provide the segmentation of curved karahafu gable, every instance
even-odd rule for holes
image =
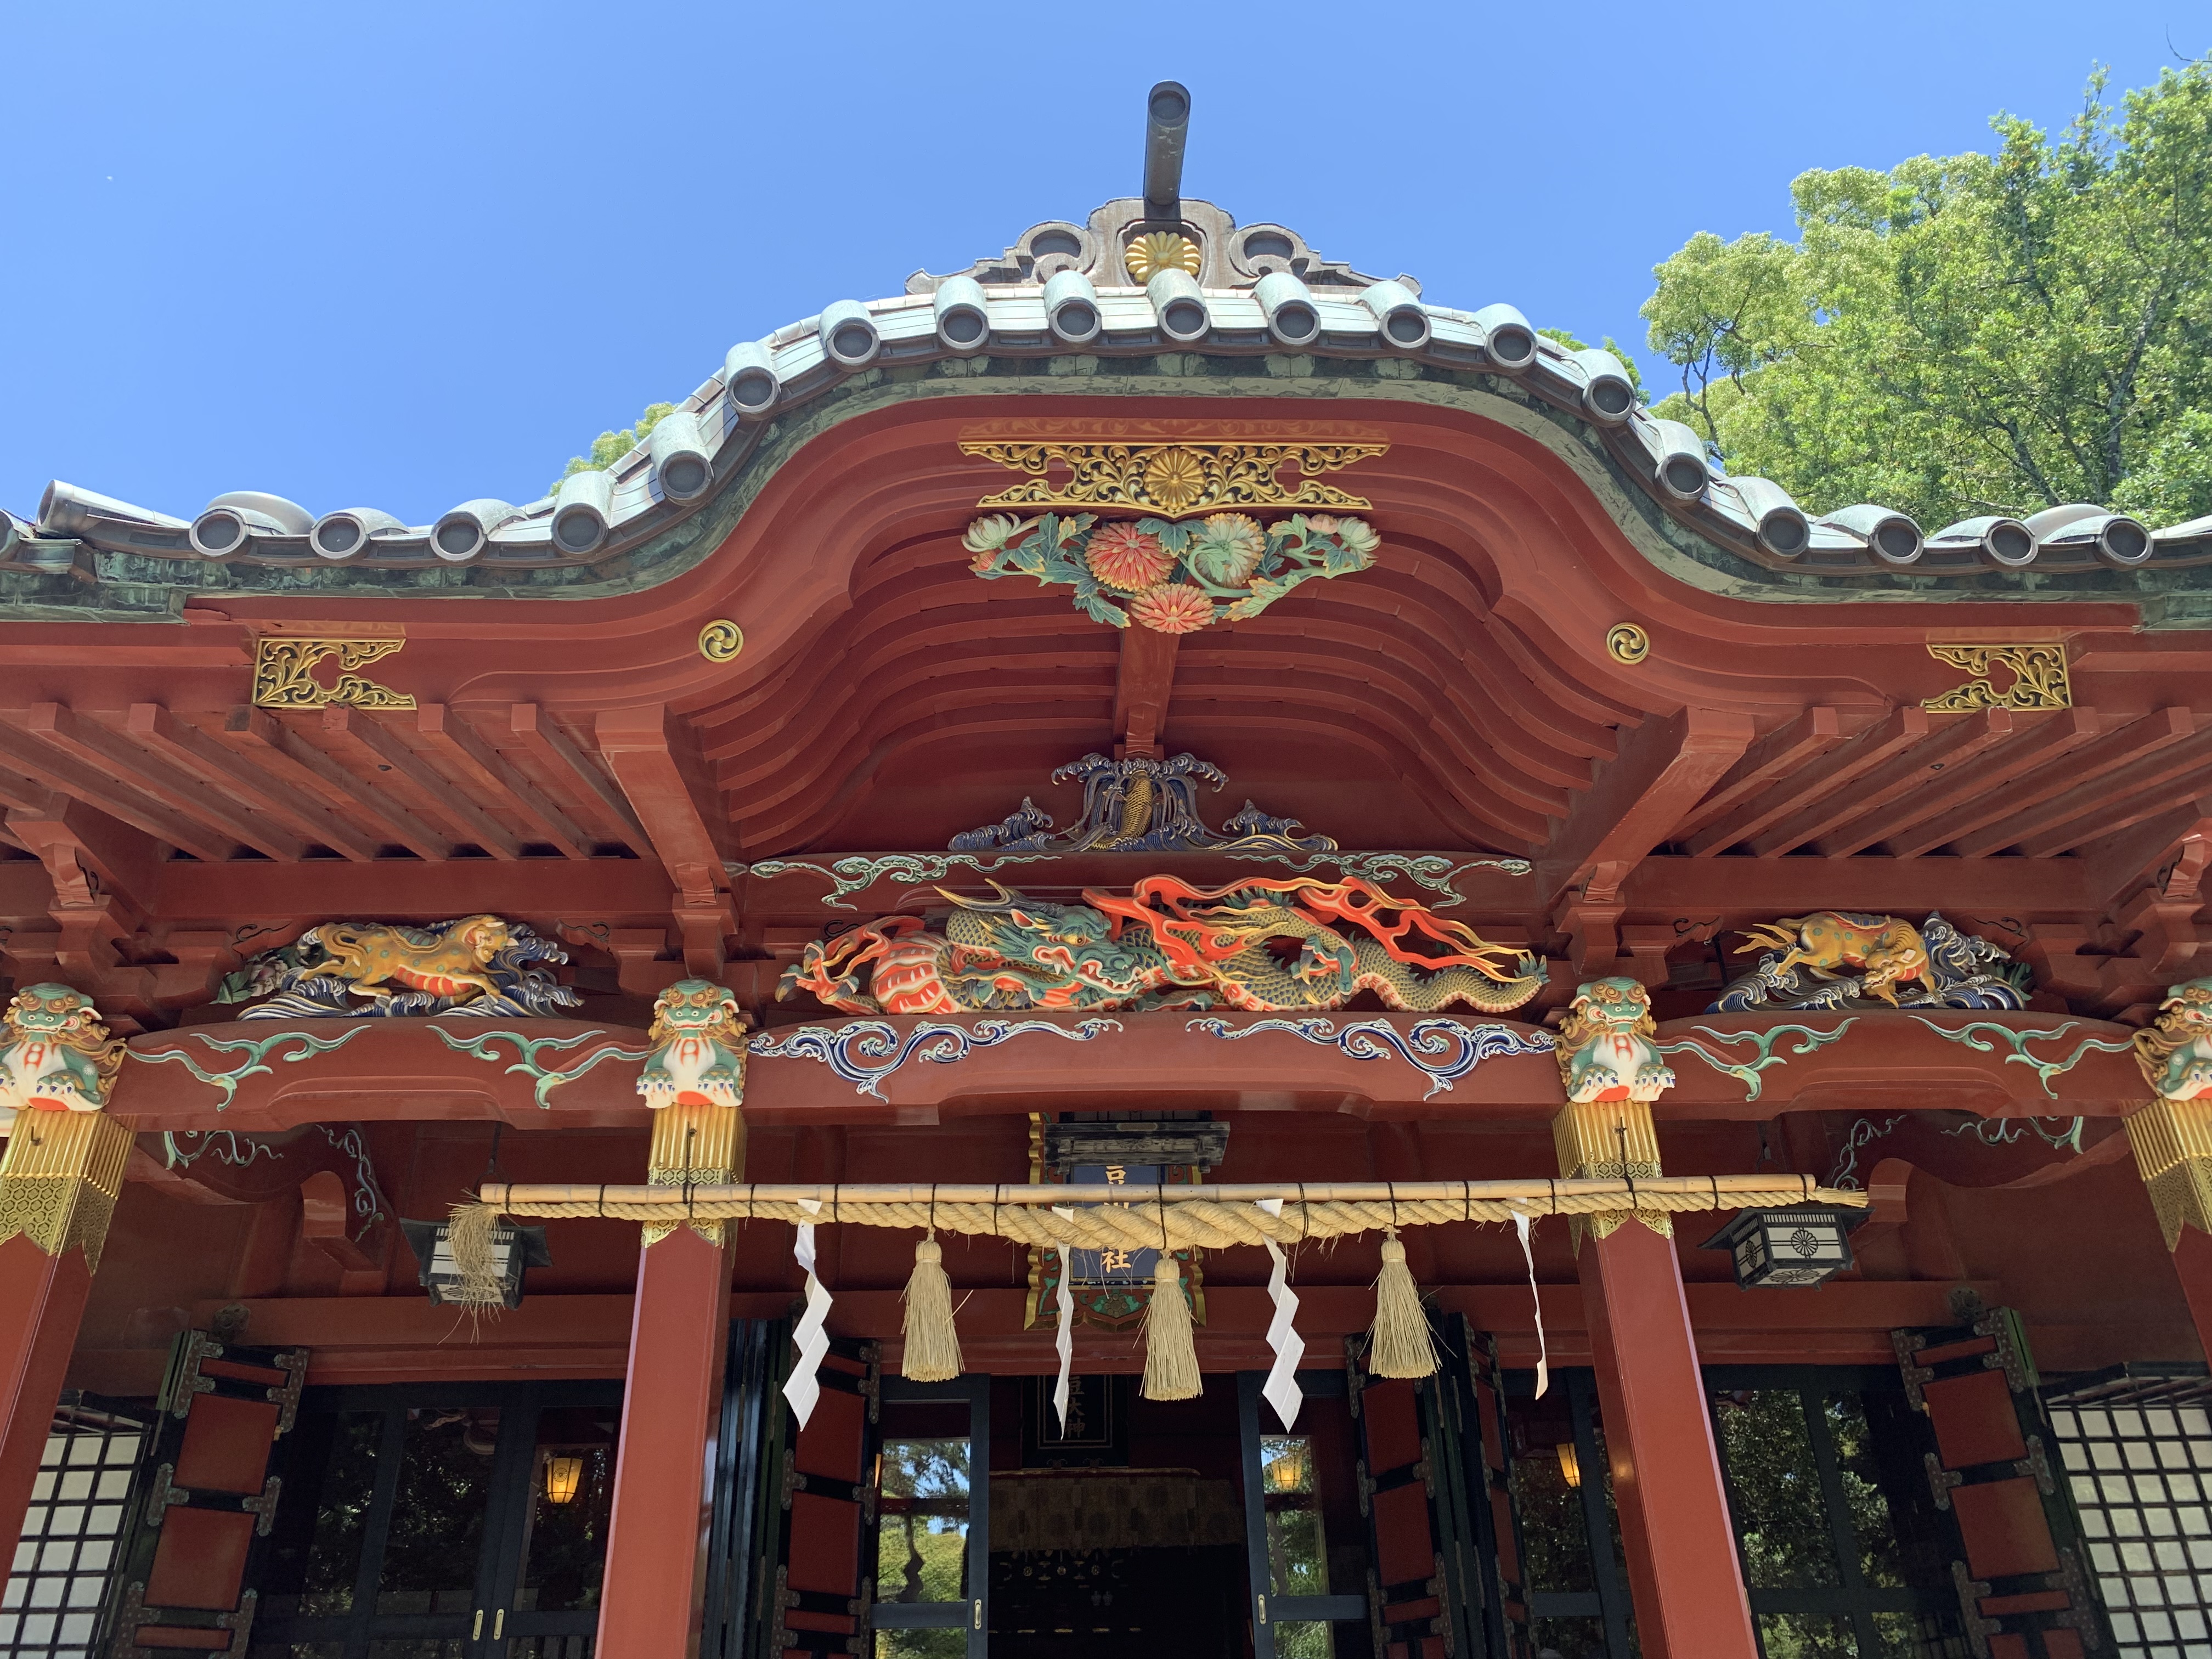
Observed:
[[[2135,599],[2153,625],[2191,625],[2212,611],[2212,518],[2154,531],[2089,504],[2055,507],[2024,521],[1980,519],[1930,532],[1875,503],[1812,520],[1771,481],[1723,476],[1690,428],[1649,416],[1610,353],[1559,346],[1509,304],[1469,312],[1429,303],[1413,277],[1376,279],[1319,257],[1285,226],[1237,224],[1212,204],[1184,198],[1167,220],[1136,197],[1108,203],[1083,222],[1048,221],[961,274],[912,276],[904,295],[840,302],[728,353],[725,363],[611,469],[573,475],[556,495],[525,505],[474,499],[420,526],[367,507],[321,514],[253,489],[224,493],[188,520],[54,482],[31,521],[0,513],[0,616],[170,617],[201,592],[572,598],[634,592],[666,581],[709,556],[776,473],[805,445],[845,422],[892,408],[972,399],[977,420],[1018,423],[1028,399],[1080,395],[1107,421],[1131,400],[1233,399],[1264,422],[1290,405],[1358,418],[1418,407],[1455,410],[1534,438],[1583,476],[1627,538],[1654,564],[1705,589],[1751,600],[1973,596]]]

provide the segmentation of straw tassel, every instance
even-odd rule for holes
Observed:
[[[499,1212],[491,1206],[477,1202],[460,1202],[451,1206],[447,1243],[460,1281],[445,1293],[447,1302],[467,1304],[474,1315],[489,1314],[495,1316],[503,1309],[505,1287],[493,1249],[493,1234],[498,1224]]]
[[[1382,1247],[1382,1268],[1376,1282],[1376,1313],[1370,1332],[1369,1369],[1373,1376],[1386,1378],[1420,1378],[1434,1375],[1438,1367],[1433,1341],[1417,1286],[1407,1265],[1405,1249],[1394,1231],[1388,1232]]]
[[[1191,1313],[1183,1292],[1178,1263],[1172,1255],[1164,1251],[1159,1255],[1145,1322],[1146,1356],[1141,1390],[1144,1398],[1154,1401],[1185,1400],[1200,1396],[1202,1386],[1194,1346]]]
[[[904,1349],[901,1364],[902,1377],[919,1383],[952,1381],[963,1374],[963,1363],[953,1315],[949,1278],[942,1265],[942,1249],[931,1233],[916,1243],[915,1266],[904,1294]]]

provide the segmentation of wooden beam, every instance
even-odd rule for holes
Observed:
[[[653,853],[653,842],[624,796],[603,769],[585,756],[538,704],[517,703],[510,708],[510,728],[516,740],[545,768],[549,775],[563,780],[574,788],[572,803],[582,805],[586,816],[598,817],[609,839],[623,842],[641,856]]]
[[[1752,838],[1808,808],[1927,736],[1932,726],[1927,712],[1915,706],[1899,709],[1885,720],[1804,767],[1687,841],[1686,848],[1694,856],[1711,856]]]
[[[2112,835],[2185,804],[2202,793],[2212,771],[2212,735],[2172,748],[2133,767],[2110,775],[2099,784],[2059,797],[2035,823],[2021,825],[2016,844],[2024,856],[2050,857]],[[2057,816],[2069,801],[2077,808],[2070,817]]]
[[[1770,787],[1784,780],[1848,739],[1842,723],[1842,710],[1820,705],[1806,710],[1797,720],[1753,743],[1736,764],[1729,769],[1703,800],[1675,828],[1676,837],[1692,836]]]
[[[368,757],[370,766],[388,769],[417,792],[423,803],[494,858],[512,861],[520,856],[520,842],[453,781],[445,777],[375,717],[334,705],[322,710],[322,731],[341,744],[349,744]]]
[[[2091,866],[2093,887],[2117,902],[2129,897],[2139,887],[2164,875],[2166,892],[2196,896],[2201,890],[2208,857],[2212,857],[2212,793],[2135,827],[2089,842],[2081,849],[2081,855]]]
[[[1155,759],[1163,758],[1162,735],[1170,700],[1180,637],[1133,624],[1121,630],[1113,717],[1116,759],[1142,755]]]
[[[451,855],[452,843],[414,815],[395,796],[365,781],[264,710],[242,708],[234,709],[226,722],[224,740],[276,773],[323,794],[340,813],[356,813],[365,825],[380,829],[393,842],[426,860],[441,862]]]
[[[166,764],[124,736],[60,703],[34,705],[31,722],[32,734],[63,748],[94,765],[106,768],[156,800],[210,830],[202,839],[212,845],[242,844],[280,861],[296,861],[305,852],[303,842],[258,815],[240,808],[226,793]]]
[[[2124,727],[2094,752],[2044,783],[2046,787],[2017,792],[2008,813],[1948,837],[1952,851],[1962,857],[1984,856],[2012,845],[2040,827],[2061,822],[2105,798],[2106,793],[2142,769],[2171,777],[2159,757],[2196,735],[2197,728],[2193,713],[2185,706],[2158,710]]]
[[[1947,804],[1958,797],[1949,782],[1953,772],[1972,769],[1972,763],[2006,743],[2014,734],[2015,720],[2009,710],[1989,709],[1965,716],[1879,769],[1863,775],[1844,799],[1821,804],[1806,821],[1826,818],[1827,827],[1804,839],[1819,856],[1846,857],[1881,840],[1881,830],[1889,820],[1884,809],[1896,808],[1910,813],[1922,797],[1938,796]],[[1768,854],[1769,842],[1753,842],[1753,851]],[[1790,851],[1789,846],[1774,846],[1774,852]],[[1771,838],[1779,843],[1787,830]]]
[[[1756,733],[1750,715],[1691,707],[1670,720],[1653,720],[1623,738],[1616,758],[1601,768],[1591,786],[1572,806],[1537,860],[1551,902],[1587,882],[1585,898],[1606,903],[1636,863],[1671,837],[1679,822],[1743,756]]]
[[[2045,720],[1973,768],[1961,769],[1947,783],[1941,796],[1900,803],[1887,834],[1877,837],[1893,858],[1910,858],[1930,853],[1970,830],[1983,828],[2061,791],[2079,775],[2078,767],[2059,768],[2056,763],[2094,741],[2108,730],[2108,721],[2094,708],[2076,708]]]
[[[720,883],[723,860],[718,839],[708,817],[684,776],[668,729],[669,714],[659,705],[600,712],[594,733],[628,800],[650,838],[652,848],[683,892],[709,890]]]
[[[71,754],[52,746],[35,744],[14,727],[0,726],[0,763],[40,786],[70,797],[207,862],[221,863],[231,857],[232,845],[183,815],[148,801],[119,784],[104,768],[85,765]],[[15,803],[40,811],[33,802]]]
[[[211,787],[233,794],[247,806],[263,813],[307,842],[325,846],[349,860],[365,862],[376,857],[376,842],[362,835],[356,825],[250,764],[195,725],[181,720],[157,703],[132,704],[126,729],[132,738]]]
[[[568,859],[583,859],[591,856],[591,839],[569,816],[551,802],[526,777],[488,745],[447,704],[426,702],[416,710],[416,728],[435,749],[457,768],[475,775],[489,789],[498,794],[537,831],[537,837],[554,845]]]

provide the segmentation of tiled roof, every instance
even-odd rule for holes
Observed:
[[[1146,206],[1132,198],[1105,205],[1085,223],[1045,222],[1000,256],[946,277],[916,273],[904,295],[843,302],[729,350],[725,363],[611,469],[570,476],[556,495],[523,504],[473,499],[421,526],[363,507],[320,514],[258,490],[224,493],[190,519],[125,503],[59,481],[49,485],[33,520],[0,512],[0,571],[114,582],[125,555],[131,581],[160,584],[161,562],[395,572],[490,567],[515,573],[593,570],[699,511],[786,417],[854,380],[906,368],[981,374],[997,364],[1053,360],[1075,373],[1102,372],[1116,359],[1147,359],[1152,373],[1180,353],[1186,392],[1201,394],[1212,360],[1266,360],[1265,373],[1322,373],[1399,363],[1398,375],[1491,376],[1579,426],[1665,513],[1705,540],[1772,571],[1950,577],[2212,565],[2212,517],[2156,530],[2090,504],[2056,507],[2022,521],[1985,517],[1927,532],[1904,514],[1869,503],[1813,519],[1770,480],[1725,477],[1694,430],[1643,409],[1621,364],[1602,349],[1569,350],[1544,337],[1510,304],[1467,311],[1427,303],[1413,278],[1376,279],[1318,258],[1286,227],[1243,226],[1208,203],[1182,201],[1183,226],[1201,249],[1197,274],[1170,267],[1133,286],[1123,262]]]

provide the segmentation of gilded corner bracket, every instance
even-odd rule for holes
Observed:
[[[1976,677],[1952,690],[1924,701],[1923,708],[1934,712],[1967,712],[1987,709],[2030,711],[2065,709],[2073,706],[2065,647],[2063,643],[1978,644],[1929,642],[1927,648],[1934,658]],[[1997,674],[2006,681],[2000,690]]]
[[[52,1257],[74,1248],[82,1250],[88,1269],[96,1273],[134,1139],[133,1133],[101,1111],[19,1112],[0,1164],[0,1242],[21,1235]]]
[[[357,672],[362,667],[398,652],[405,643],[404,637],[337,638],[266,635],[257,639],[252,699],[254,707],[276,709],[307,709],[339,706],[373,709],[411,710],[418,707],[414,695],[399,693]],[[327,684],[314,677],[313,670],[331,660],[337,677]]]

